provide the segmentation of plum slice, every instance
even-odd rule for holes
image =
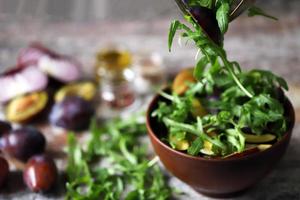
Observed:
[[[87,82],[80,82],[67,85],[61,88],[55,95],[55,101],[58,102],[62,101],[64,99],[69,96],[77,96],[81,97],[87,101],[91,101],[95,98],[96,94],[96,87],[94,83],[86,81]]]
[[[11,70],[0,76],[0,84],[2,88],[1,87],[0,98],[0,103],[2,103],[6,102],[11,99],[23,94],[37,91],[42,90],[46,88],[48,83],[48,77],[35,66],[33,65],[24,66],[26,65],[21,65]]]
[[[47,105],[48,101],[48,94],[45,92],[37,92],[33,93],[20,96],[10,101],[7,105],[5,115],[6,113],[6,119],[12,122],[21,123],[26,122],[31,120],[45,109]]]
[[[193,75],[193,70],[189,68],[188,69],[184,69],[178,73],[174,79],[173,83],[172,84],[172,91],[177,94],[179,95],[183,95],[189,88],[189,84],[191,83],[195,83],[196,81]]]

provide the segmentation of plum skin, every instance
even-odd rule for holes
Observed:
[[[8,162],[4,158],[0,156],[0,188],[2,187],[6,180],[8,176],[9,172],[9,167]]]
[[[80,131],[85,129],[89,127],[90,120],[94,113],[94,109],[91,103],[77,96],[68,96],[62,101],[55,104],[52,109],[49,117],[50,121],[53,125],[67,129],[76,131]]]
[[[190,11],[192,15],[200,26],[202,27],[205,32],[216,44],[221,45],[223,41],[223,39],[222,34],[217,21],[215,12],[211,9],[203,7],[198,6],[196,7],[192,7],[190,10]]]
[[[9,155],[22,161],[26,161],[32,156],[44,152],[46,144],[46,140],[43,134],[36,129],[32,127],[24,127],[14,130],[10,131],[9,133],[4,135],[0,140],[0,148],[1,150]]]
[[[221,46],[223,42],[223,37],[216,18],[216,11],[213,9],[208,8],[200,6],[190,6],[189,3],[191,3],[187,0],[183,0],[183,1],[186,5],[188,7],[189,11],[192,16],[201,27],[204,31],[210,38],[212,41]]]
[[[11,130],[12,128],[9,122],[3,121],[0,120],[0,137]]]
[[[36,155],[30,158],[26,164],[25,168],[23,172],[23,178],[24,182],[31,191],[36,192],[45,192],[51,189],[54,185],[58,177],[58,172],[57,168],[53,159],[46,155],[42,154],[38,155]]]

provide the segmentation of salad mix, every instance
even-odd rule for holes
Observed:
[[[151,114],[167,127],[168,132],[162,139],[174,149],[185,152],[190,155],[209,157],[226,157],[250,150],[265,150],[282,137],[287,129],[288,123],[284,107],[285,96],[283,90],[288,90],[288,86],[285,80],[269,71],[257,69],[246,71],[242,70],[238,62],[229,60],[223,45],[223,39],[230,23],[230,7],[233,1],[225,0],[188,0],[191,15],[184,16],[187,24],[176,20],[171,23],[169,35],[169,49],[171,50],[173,40],[177,32],[180,32],[180,37],[189,41],[193,41],[200,55],[194,69],[185,69],[176,76],[170,92],[165,90],[160,92],[162,98],[157,109]],[[198,13],[208,11],[215,15],[205,15],[215,17],[222,40],[215,41],[207,29],[215,24],[214,20],[205,18]],[[263,15],[275,19],[256,7],[250,7],[248,16]]]

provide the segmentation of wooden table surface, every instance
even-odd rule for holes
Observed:
[[[291,14],[276,22],[261,18],[242,18],[232,24],[230,31],[226,36],[225,44],[229,57],[240,62],[243,68],[248,69],[254,67],[258,68],[269,69],[287,79],[291,88],[287,94],[291,99],[296,109],[297,121],[289,148],[284,157],[272,172],[264,180],[248,191],[235,199],[247,200],[254,199],[280,200],[285,199],[295,200],[300,199],[300,65],[300,14]],[[1,27],[0,36],[0,71],[4,71],[7,66],[13,66],[18,49],[25,46],[32,41],[37,40],[63,53],[74,55],[84,63],[86,73],[90,74],[94,61],[95,52],[112,41],[126,46],[134,52],[151,51],[159,53],[164,59],[164,66],[169,73],[174,73],[180,68],[193,65],[194,61],[195,50],[192,45],[180,47],[175,43],[174,48],[171,54],[167,51],[167,34],[170,19],[157,20],[145,22],[138,21],[118,22],[84,23],[86,24],[60,22],[44,24],[31,19],[25,19],[21,22],[8,22],[0,16]],[[20,172],[14,172],[10,176],[7,186],[0,193],[0,199],[27,199],[63,199],[63,185],[57,186],[58,190],[53,194],[48,195],[32,194],[24,187]],[[177,199],[210,199],[195,192],[182,182],[171,176],[170,183],[187,193]],[[57,133],[58,141],[63,143],[65,138],[63,134]]]

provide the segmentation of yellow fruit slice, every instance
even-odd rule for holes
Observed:
[[[203,148],[199,151],[202,153],[206,155],[214,155],[214,152],[212,150],[213,144],[208,141],[204,141]]]
[[[27,121],[31,119],[39,113],[46,107],[48,100],[48,96],[46,92],[34,92],[36,93],[32,93],[22,96],[18,97],[10,101],[6,108],[6,117],[8,121],[19,123]]]
[[[58,102],[62,101],[65,97],[70,96],[78,96],[88,101],[91,101],[96,95],[96,87],[94,83],[90,82],[78,82],[80,83],[75,83],[67,85],[61,88],[55,95],[55,101]]]
[[[193,73],[192,69],[185,69],[178,73],[173,82],[172,87],[172,91],[177,94],[180,95],[184,94],[188,89],[188,84],[196,82],[195,78],[193,77]]]
[[[171,135],[170,135],[169,139],[171,144],[172,143],[174,146],[176,150],[184,151],[188,149],[190,146],[189,142],[185,139],[179,140],[175,137]]]
[[[191,111],[194,117],[202,117],[208,114],[206,110],[201,103],[200,100],[196,99],[193,99],[192,104],[192,111]]]
[[[261,144],[256,147],[261,151],[263,151],[273,146],[270,144]]]
[[[246,142],[251,143],[265,143],[270,142],[276,139],[276,136],[271,134],[256,135],[250,134],[244,134],[246,133],[242,134],[245,136]]]

